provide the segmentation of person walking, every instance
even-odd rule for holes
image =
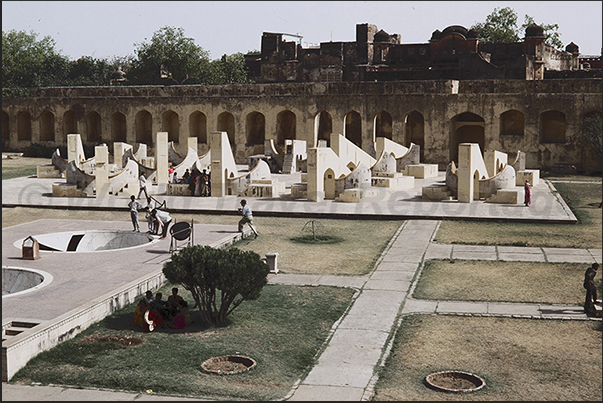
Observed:
[[[134,195],[129,196],[131,200],[128,204],[130,211],[131,220],[134,228],[133,231],[136,232],[140,232],[140,228],[138,216],[138,210],[143,208],[143,207],[136,199]]]
[[[584,281],[583,285],[586,290],[586,295],[584,307],[586,314],[596,314],[596,309],[594,305],[597,301],[597,289],[594,282],[594,277],[596,276],[599,265],[598,263],[594,263],[585,271]]]
[[[524,205],[529,207],[531,203],[531,186],[528,180],[525,180],[524,185]]]
[[[172,219],[169,213],[165,211],[155,209],[151,211],[151,215],[153,218],[157,218],[157,219],[162,226],[162,233],[160,238],[158,239],[163,239],[166,237],[169,225],[171,223]]]
[[[237,209],[242,216],[238,223],[238,231],[243,233],[243,228],[244,224],[248,224],[255,236],[256,239],[259,235],[253,223],[253,218],[252,211],[250,207],[247,203],[245,199],[241,199],[240,203],[242,207]]]
[[[139,178],[139,183],[140,189],[138,194],[137,199],[140,199],[140,196],[143,191],[147,199],[149,197],[147,192],[146,187],[147,180],[145,172],[142,172]]]

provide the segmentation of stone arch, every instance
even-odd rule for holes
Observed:
[[[10,141],[10,131],[9,118],[8,114],[4,111],[2,111],[2,145],[3,145],[2,149],[4,150],[9,143]]]
[[[55,141],[55,118],[54,114],[47,110],[41,113],[39,122],[40,128],[40,141]]]
[[[234,153],[236,149],[235,132],[235,120],[234,115],[228,112],[223,112],[218,115],[217,124],[217,131],[223,131],[227,132],[227,133],[231,147]]]
[[[189,117],[189,137],[196,137],[198,144],[207,144],[207,118],[205,114],[199,111],[194,111]]]
[[[136,142],[145,144],[149,146],[153,144],[152,117],[151,113],[146,110],[140,110],[135,116],[135,136]]]
[[[78,130],[78,120],[77,116],[74,111],[70,109],[66,111],[63,115],[63,139],[66,141],[68,134],[80,134]]]
[[[87,141],[95,143],[100,143],[102,138],[102,122],[101,117],[99,113],[95,111],[91,111],[86,117],[87,137]]]
[[[17,129],[18,137],[17,135],[18,140],[27,141],[31,141],[32,137],[31,116],[29,112],[23,111],[18,114],[17,119]]]
[[[246,146],[262,146],[262,152],[265,138],[265,116],[261,113],[256,111],[249,113],[246,117]]]
[[[500,124],[499,135],[503,135],[524,136],[525,121],[524,114],[517,110],[509,110],[500,114]]]
[[[373,143],[377,137],[384,137],[393,140],[392,119],[391,114],[383,110],[378,112],[374,119],[374,124]]]
[[[425,124],[423,115],[419,112],[414,110],[405,116],[405,131],[406,133],[404,146],[409,147],[412,142],[420,147],[420,160],[424,161],[425,145],[424,133],[425,129]]]
[[[319,140],[326,140],[327,146],[329,146],[330,142],[330,135],[333,131],[333,126],[332,119],[331,115],[327,112],[323,110],[316,115],[315,120],[315,142],[314,146],[317,146]]]
[[[119,112],[115,112],[111,117],[111,140],[114,142],[127,142],[127,130],[126,117],[123,113]]]
[[[551,110],[540,113],[539,129],[540,135],[540,143],[564,143],[566,139],[566,118],[564,113],[556,110]]]
[[[350,111],[344,118],[344,136],[353,143],[362,149],[362,122],[361,117],[359,113],[355,111]]]
[[[172,110],[167,110],[162,115],[162,131],[167,132],[168,134],[168,142],[179,143],[179,115]]]
[[[277,134],[276,145],[283,147],[286,139],[296,140],[296,115],[292,111],[288,110],[283,110],[277,114],[276,128]]]
[[[449,154],[452,161],[458,161],[458,145],[461,143],[476,143],[480,146],[480,150],[483,154],[485,147],[485,123],[483,118],[478,115],[469,112],[465,112],[455,116],[451,119],[450,146]]]

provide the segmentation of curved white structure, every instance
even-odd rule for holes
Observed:
[[[126,231],[75,231],[73,232],[63,232],[37,235],[33,236],[39,243],[40,251],[67,252],[91,252],[104,251],[129,248],[143,246],[157,240],[149,234],[145,233]],[[24,239],[19,239],[13,245],[20,249]]]

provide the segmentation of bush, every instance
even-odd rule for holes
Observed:
[[[31,143],[25,151],[23,155],[26,157],[41,158],[52,158],[52,155],[58,147],[60,153],[63,158],[66,158],[67,154],[67,146],[51,147],[38,143]]]
[[[269,272],[269,266],[263,261],[257,253],[250,251],[243,251],[237,248],[217,249],[207,246],[196,245],[183,248],[164,264],[163,273],[171,284],[181,284],[186,290],[190,291],[203,319],[208,326],[223,324],[229,314],[245,300],[255,300],[260,296],[263,286],[267,284],[267,276]]]

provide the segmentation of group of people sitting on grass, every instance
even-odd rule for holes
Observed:
[[[135,310],[132,325],[142,327],[146,332],[151,332],[158,326],[164,328],[181,329],[192,322],[189,312],[188,304],[182,297],[178,295],[178,288],[174,287],[171,294],[166,301],[162,299],[163,296],[161,292],[157,292],[154,297],[152,291],[147,291],[144,298],[140,300]]]

